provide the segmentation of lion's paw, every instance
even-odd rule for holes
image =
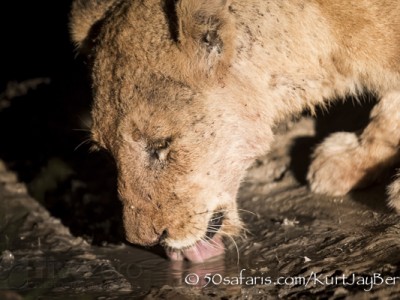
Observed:
[[[357,134],[345,132],[340,132],[331,135],[321,144],[317,147],[313,155],[313,159],[308,172],[307,179],[312,191],[319,194],[325,194],[333,196],[340,196],[344,195],[354,188],[358,186],[365,176],[366,172],[362,162],[363,156],[363,150],[360,146]]]
[[[388,196],[389,196],[388,200],[389,206],[393,208],[399,215],[400,213],[400,171],[397,175],[396,179],[388,186]]]

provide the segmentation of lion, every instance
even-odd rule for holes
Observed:
[[[290,1],[272,0],[75,0],[72,6],[70,24],[72,38],[80,52],[88,56],[92,81],[93,97],[91,137],[96,147],[106,149],[114,157],[118,173],[118,193],[123,205],[123,219],[127,240],[132,243],[147,246],[162,244],[171,259],[201,262],[224,253],[224,240],[238,235],[243,227],[237,210],[236,197],[240,184],[248,168],[258,156],[266,153],[274,139],[272,128],[278,123],[305,110],[313,112],[317,106],[328,107],[333,100],[369,91],[379,99],[371,113],[369,123],[361,133],[341,132],[332,134],[315,149],[307,177],[312,192],[340,196],[372,182],[399,160],[400,118],[400,2],[393,0],[294,0]],[[400,211],[400,178],[389,189],[389,205]]]

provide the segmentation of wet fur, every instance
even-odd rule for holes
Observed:
[[[241,180],[254,158],[266,152],[273,139],[271,128],[278,122],[305,109],[313,111],[316,105],[325,105],[336,99],[358,94],[366,90],[375,94],[380,100],[371,114],[371,122],[361,134],[343,133],[332,135],[316,149],[308,176],[311,190],[331,195],[343,195],[353,188],[367,184],[388,167],[398,161],[398,144],[400,137],[400,7],[399,1],[345,0],[242,1],[202,0],[161,1],[157,0],[113,1],[75,0],[71,16],[71,33],[77,46],[90,57],[94,99],[92,135],[94,141],[111,152],[115,159],[119,174],[118,190],[124,205],[124,221],[127,239],[132,242],[147,245],[157,242],[163,233],[167,247],[181,249],[190,246],[203,238],[213,211],[224,211],[225,217],[219,234],[233,235],[239,232],[241,225],[237,212],[235,199]],[[398,182],[391,187],[391,205],[400,209]]]

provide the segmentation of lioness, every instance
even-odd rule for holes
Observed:
[[[92,112],[92,138],[97,146],[107,149],[114,156],[118,172],[118,192],[124,207],[123,217],[127,241],[142,245],[163,244],[171,258],[177,260],[184,259],[199,262],[224,252],[223,237],[236,235],[242,227],[237,211],[235,199],[242,178],[254,159],[268,150],[273,138],[271,127],[289,116],[342,97],[359,94],[366,89],[381,99],[371,113],[369,125],[359,134],[342,132],[334,134],[317,147],[307,176],[313,192],[331,195],[342,195],[377,178],[383,169],[397,162],[400,135],[400,1],[393,0],[156,0],[74,0],[70,23],[73,41],[90,58],[94,101]],[[400,210],[400,183],[394,183],[390,189],[390,205]]]

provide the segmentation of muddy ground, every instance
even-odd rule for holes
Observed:
[[[140,248],[124,243],[120,221],[120,207],[115,195],[114,170],[107,156],[90,154],[85,150],[75,150],[71,157],[61,153],[56,156],[49,156],[34,173],[35,165],[40,163],[31,157],[25,161],[10,160],[0,163],[0,298],[11,299],[122,299],[272,299],[279,298],[360,299],[397,298],[400,291],[399,246],[400,218],[385,207],[385,184],[390,178],[390,173],[378,184],[345,197],[333,198],[317,196],[309,192],[304,182],[310,150],[326,132],[326,123],[343,115],[343,107],[338,114],[322,118],[317,122],[308,116],[281,126],[271,152],[255,162],[241,188],[238,199],[241,213],[248,230],[246,237],[232,241],[226,241],[229,248],[226,256],[203,264],[169,262],[160,248]],[[20,165],[32,164],[28,172],[32,178],[24,183],[17,177],[30,178],[21,166],[18,172],[9,170]],[[27,88],[22,98],[34,92]],[[51,82],[38,89],[50,89]],[[43,117],[44,126],[50,126],[47,119]],[[361,126],[364,118],[356,118]],[[317,132],[316,128],[322,128],[323,135]],[[33,150],[28,148],[21,152]]]
[[[7,47],[2,46],[0,91],[0,299],[143,299],[279,299],[367,299],[398,298],[400,291],[400,222],[400,218],[386,208],[385,186],[394,173],[389,172],[379,183],[344,197],[332,198],[310,194],[304,180],[312,148],[328,133],[340,130],[359,130],[364,126],[373,100],[363,98],[366,108],[361,111],[359,105],[336,105],[330,113],[320,112],[316,120],[306,115],[296,120],[289,120],[275,129],[278,135],[271,152],[255,162],[241,188],[238,199],[241,215],[248,228],[247,236],[227,243],[229,249],[225,257],[204,264],[174,263],[167,260],[162,249],[135,247],[124,242],[121,224],[121,208],[116,196],[113,162],[106,153],[89,153],[88,134],[90,95],[84,59],[75,56],[74,50],[68,39],[67,20],[70,1],[25,3],[23,12],[19,0],[3,8],[11,17],[1,28]],[[54,35],[53,28],[60,34]]]

